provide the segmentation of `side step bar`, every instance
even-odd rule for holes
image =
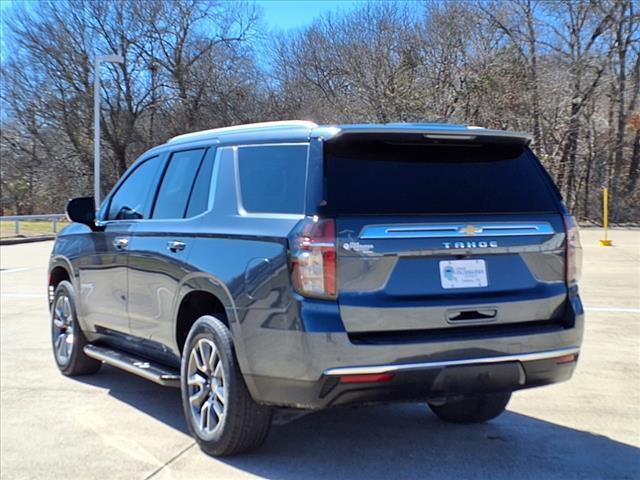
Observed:
[[[175,387],[180,388],[180,377],[179,372],[171,368],[136,357],[120,351],[88,344],[84,348],[84,353],[90,357],[151,381],[164,386]]]

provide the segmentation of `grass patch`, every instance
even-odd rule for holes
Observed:
[[[45,221],[20,221],[20,229],[19,236],[29,237],[43,235],[49,235],[53,234],[53,225],[52,221],[49,220]],[[16,237],[15,226],[15,221],[0,221],[0,238],[5,238]],[[58,221],[57,226],[58,232],[69,223],[66,221]]]

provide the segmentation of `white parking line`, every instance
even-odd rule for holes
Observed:
[[[29,270],[29,268],[24,268],[17,268],[2,270],[0,270],[0,273],[4,274],[5,273],[12,273],[24,271]]]
[[[14,298],[42,298],[46,297],[46,292],[44,293],[4,293],[0,294],[1,297]]]
[[[621,308],[599,307],[585,307],[585,311],[598,312],[624,313],[640,313],[640,308]]]

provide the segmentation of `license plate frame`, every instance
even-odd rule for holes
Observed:
[[[439,262],[440,278],[440,282],[443,289],[455,289],[484,288],[488,287],[488,280],[486,262],[484,259],[466,259],[462,260],[442,260]]]

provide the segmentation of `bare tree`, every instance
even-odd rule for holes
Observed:
[[[2,208],[13,211],[42,211],[54,203],[59,211],[65,197],[91,191],[93,63],[96,54],[120,53],[126,58],[123,65],[106,64],[102,69],[103,189],[108,189],[138,155],[176,133],[233,124],[300,117],[326,123],[353,122],[444,121],[533,132],[535,151],[556,179],[570,208],[582,219],[600,219],[600,187],[609,186],[613,194],[613,221],[640,220],[640,115],[638,108],[640,89],[640,18],[635,0],[518,0],[426,1],[422,3],[366,1],[349,10],[321,15],[308,27],[292,32],[269,31],[260,22],[259,8],[250,3],[195,0],[51,0],[38,3],[38,15],[18,4],[6,17],[6,42],[13,54],[2,61],[1,102]]]

